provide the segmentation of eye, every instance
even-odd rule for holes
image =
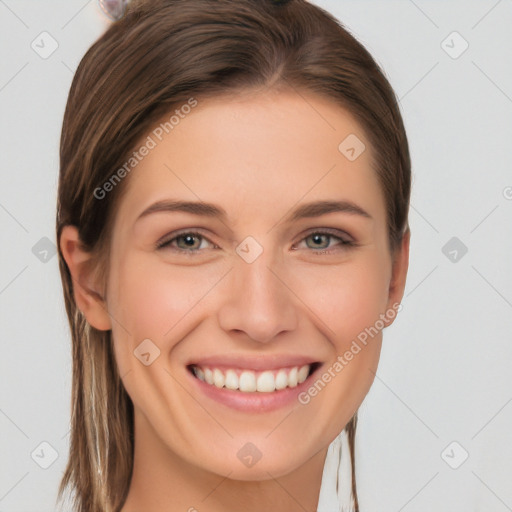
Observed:
[[[331,243],[334,239],[339,242],[333,246],[338,246],[339,250],[355,247],[356,243],[347,236],[340,236],[343,234],[335,230],[335,232],[322,230],[322,231],[313,231],[300,241],[302,242],[306,241],[306,248],[313,249],[313,253],[317,251],[323,253],[327,252],[329,253],[336,252],[337,249],[332,250],[333,245]],[[307,242],[311,240],[311,244]],[[293,249],[298,248],[294,246]]]
[[[174,235],[172,238],[167,238],[162,241],[156,243],[156,248],[159,249],[168,248],[174,251],[191,254],[196,253],[205,248],[205,244],[202,242],[209,243],[216,248],[217,246],[211,242],[199,232],[186,231]],[[172,243],[176,242],[177,247]]]
[[[201,233],[196,231],[183,231],[172,235],[156,243],[156,249],[168,249],[177,252],[192,255],[197,254],[208,248],[208,243],[213,248],[220,248]],[[335,230],[319,230],[312,232],[302,239],[301,242],[306,242],[306,248],[322,254],[336,252],[336,250],[348,249],[356,246],[356,243],[342,232]],[[293,251],[301,247],[298,246],[292,246]],[[339,241],[335,244],[332,244],[333,241]],[[333,250],[333,246],[339,248]]]

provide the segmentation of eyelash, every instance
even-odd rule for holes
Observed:
[[[193,249],[189,250],[170,246],[170,243],[181,237],[187,235],[191,235],[198,238],[206,240],[217,248],[219,247],[212,242],[205,236],[201,233],[196,231],[181,231],[183,232],[174,233],[172,238],[168,238],[156,243],[156,249],[163,249],[168,248],[173,251],[179,253],[193,256],[203,251],[199,249]],[[323,229],[325,230],[318,230],[312,231],[305,235],[299,242],[299,243],[314,235],[327,235],[331,241],[331,239],[336,239],[340,241],[338,245],[345,249],[355,248],[357,245],[354,241],[345,239],[337,235],[341,234],[336,230]],[[310,249],[314,252],[328,253],[330,254],[336,252],[332,250],[319,248],[321,249]]]

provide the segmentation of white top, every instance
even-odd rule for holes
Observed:
[[[353,512],[351,500],[351,470],[350,455],[347,432],[344,429],[329,445],[324,466],[318,505],[317,512]]]

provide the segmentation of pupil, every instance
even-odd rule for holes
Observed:
[[[181,238],[187,248],[188,246],[189,248],[194,246],[194,241],[196,237],[193,235],[182,235]]]
[[[323,245],[325,248],[326,236],[327,235],[319,234],[315,234],[311,235],[311,237],[312,241],[313,239],[314,244],[318,245],[322,245],[323,238],[325,241]]]

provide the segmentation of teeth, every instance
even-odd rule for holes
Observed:
[[[256,390],[260,392],[270,392],[275,391],[275,382],[273,374],[271,371],[264,371],[258,376],[256,384]],[[246,391],[243,388],[242,391]]]
[[[243,371],[239,379],[239,390],[245,392],[253,392],[257,390],[256,381],[256,377],[254,372],[248,371]]]
[[[280,390],[285,388],[288,384],[288,377],[286,371],[282,370],[280,370],[277,374],[275,378],[275,389]]]
[[[242,392],[253,392],[257,391],[266,393],[281,390],[287,387],[292,388],[305,381],[309,374],[310,369],[310,365],[305,365],[301,367],[294,367],[290,369],[281,369],[276,372],[269,370],[261,372],[255,372],[247,370],[241,370],[229,369],[224,372],[217,368],[201,368],[197,366],[193,366],[193,373],[200,379],[211,385],[214,385],[219,388],[226,388],[232,390],[238,390]]]
[[[234,390],[238,389],[239,384],[239,380],[237,375],[235,371],[233,370],[227,370],[226,374],[225,383],[225,387],[229,389]]]
[[[209,384],[213,384],[214,383],[213,378],[213,373],[210,369],[206,368],[204,370],[205,381]]]
[[[300,368],[297,375],[297,379],[299,384],[305,381],[309,374],[309,369],[310,369],[309,365],[305,365]]]
[[[213,374],[213,381],[215,386],[221,389],[224,385],[225,380],[224,376],[220,370],[216,369],[214,369]]]
[[[298,383],[297,380],[298,369],[299,368],[295,367],[290,371],[288,378],[288,386],[291,387],[296,387]]]

